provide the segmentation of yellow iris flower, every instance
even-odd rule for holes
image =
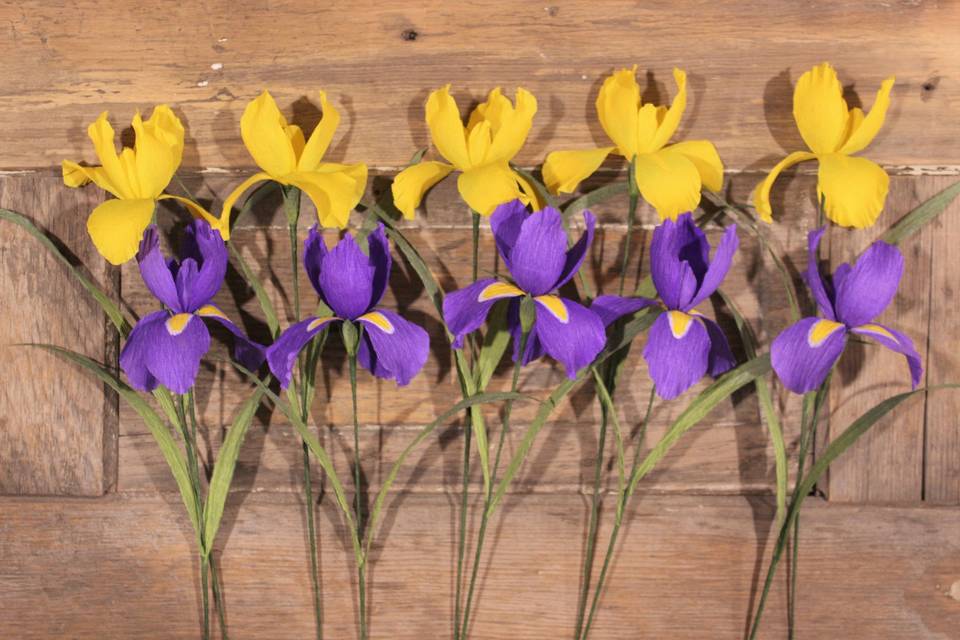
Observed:
[[[549,190],[554,193],[573,193],[581,182],[595,172],[611,152],[634,161],[634,177],[641,196],[655,208],[661,219],[676,219],[679,214],[695,209],[700,201],[702,186],[717,192],[723,187],[723,165],[713,144],[704,140],[687,141],[666,145],[677,130],[686,106],[686,72],[677,68],[673,72],[678,91],[670,107],[642,103],[634,65],[633,69],[620,69],[605,79],[596,101],[596,110],[602,127],[614,145],[597,149],[551,152],[543,164],[543,176]]]
[[[874,138],[883,124],[889,103],[889,95],[895,79],[891,76],[882,82],[873,106],[866,116],[860,108],[849,109],[842,95],[842,87],[833,68],[826,62],[804,73],[798,81],[794,91],[793,114],[802,138],[810,150],[793,152],[774,167],[754,193],[754,204],[761,218],[767,222],[773,221],[769,197],[772,184],[783,169],[803,161],[815,159],[819,161],[817,195],[824,203],[826,216],[839,225],[846,227],[864,228],[872,226],[882,210],[888,190],[889,177],[880,166],[869,160],[851,155],[864,149]]]
[[[319,92],[323,116],[307,141],[298,125],[289,124],[278,108],[274,99],[268,91],[264,91],[247,105],[241,118],[241,136],[248,151],[261,170],[240,184],[224,201],[220,224],[221,234],[228,239],[230,211],[240,195],[255,183],[270,180],[286,186],[295,186],[305,193],[316,207],[320,224],[325,227],[346,228],[350,212],[362,198],[367,180],[367,168],[365,164],[342,164],[322,161],[340,121],[339,113],[328,101],[324,92]]]
[[[517,199],[540,208],[536,192],[531,184],[508,165],[522,147],[530,130],[538,106],[535,97],[523,88],[517,88],[515,105],[496,88],[489,93],[487,100],[476,107],[464,128],[456,102],[450,94],[450,84],[430,94],[426,104],[425,117],[433,144],[447,163],[436,161],[422,161],[401,171],[392,184],[393,201],[405,218],[412,219],[426,191],[454,170],[459,170],[458,189],[462,198],[471,209],[483,215],[490,215],[498,205]]]
[[[124,147],[118,155],[115,145],[114,132],[104,111],[87,130],[102,166],[87,167],[68,160],[62,162],[63,179],[66,186],[77,187],[92,182],[117,197],[98,205],[87,219],[88,232],[97,250],[112,264],[119,265],[136,255],[143,234],[153,217],[157,200],[173,199],[182,203],[195,215],[215,224],[217,220],[197,204],[185,198],[162,193],[173,177],[181,162],[184,142],[184,127],[168,105],[156,106],[149,119],[144,122],[138,112],[131,121],[135,134],[135,148]]]

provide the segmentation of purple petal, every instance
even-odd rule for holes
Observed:
[[[286,388],[290,382],[294,365],[300,352],[312,338],[332,322],[339,320],[333,317],[320,318],[316,317],[310,317],[287,328],[266,350],[266,359],[271,372],[279,381],[282,388]]]
[[[320,284],[320,275],[324,259],[328,253],[323,236],[319,229],[318,225],[314,224],[309,230],[306,240],[304,241],[303,260],[304,268],[313,287],[317,294],[322,298],[324,297]]]
[[[376,270],[370,260],[360,249],[349,232],[340,241],[325,257],[318,278],[324,299],[337,316],[346,319],[354,319],[370,310],[370,301],[373,295],[373,284]]]
[[[509,271],[511,268],[511,254],[524,221],[528,215],[527,207],[518,199],[501,205],[496,208],[490,217],[491,230],[494,236],[497,248],[504,263]]]
[[[142,391],[152,391],[160,384],[147,367],[148,355],[154,347],[153,335],[158,327],[163,331],[163,325],[170,314],[165,311],[157,311],[142,318],[136,324],[127,338],[120,355],[119,363],[133,388]]]
[[[788,389],[796,393],[806,393],[815,389],[821,385],[844,350],[846,339],[846,329],[838,323],[832,323],[838,326],[820,324],[834,322],[811,317],[802,319],[789,327],[774,339],[771,345],[771,364],[777,375]],[[827,333],[826,329],[833,327],[832,331]]]
[[[358,351],[358,358],[361,364],[377,377],[396,380],[398,386],[406,386],[423,368],[429,353],[429,336],[424,329],[391,311],[379,309],[358,318],[364,325],[364,338]]]
[[[511,252],[510,263],[510,271],[519,288],[534,296],[543,295],[553,290],[563,271],[566,260],[567,238],[560,213],[556,209],[547,208],[532,214],[525,219]]]
[[[379,223],[376,229],[367,237],[369,259],[374,268],[374,275],[371,296],[369,303],[370,309],[380,303],[388,284],[392,266],[392,260],[389,243],[383,223]]]
[[[817,257],[817,249],[826,230],[825,226],[808,234],[808,261],[805,279],[821,313],[831,320],[836,320],[832,295],[828,291],[820,272]],[[839,268],[836,275],[840,274]]]
[[[657,305],[657,301],[648,298],[640,297],[626,297],[611,295],[603,295],[596,298],[591,304],[590,309],[597,313],[603,322],[604,326],[608,326],[623,316],[637,311],[644,308]]]
[[[836,285],[836,318],[852,328],[869,322],[881,314],[891,301],[896,293],[904,268],[904,258],[897,247],[878,240],[871,245]]]
[[[678,311],[670,311],[657,317],[650,329],[647,342],[643,354],[648,366],[650,376],[660,397],[667,400],[677,397],[700,380],[708,371],[711,342],[707,329],[693,317]]]
[[[265,347],[252,340],[218,308],[212,305],[206,305],[197,311],[197,315],[203,318],[217,322],[224,327],[234,335],[234,359],[242,366],[250,371],[256,371],[265,360]]]
[[[654,229],[650,248],[651,276],[658,293],[668,309],[684,309],[698,290],[698,279],[691,261],[705,272],[707,267],[707,257],[703,248],[709,249],[705,239],[701,242],[702,233],[691,222],[687,213],[678,218],[677,222],[666,220]]]
[[[708,360],[708,367],[707,372],[714,377],[721,375],[735,366],[736,362],[726,337],[720,326],[713,320],[703,316],[699,316],[707,331],[710,342],[710,350]]]
[[[482,326],[491,308],[500,300],[511,297],[516,297],[517,294],[488,296],[482,295],[489,286],[500,284],[493,278],[480,280],[469,286],[445,295],[443,302],[443,319],[449,331],[454,337],[452,345],[455,348],[462,348],[465,336]]]
[[[137,259],[141,275],[144,282],[153,295],[161,302],[178,313],[183,310],[180,306],[176,287],[172,273],[160,249],[159,242],[159,233],[155,225],[150,225],[146,230],[140,244]]]
[[[554,284],[553,289],[557,289],[574,277],[579,270],[590,246],[593,240],[596,220],[595,216],[586,209],[583,213],[585,226],[585,231],[574,245],[567,250],[564,267],[558,282]]]
[[[593,362],[605,345],[606,337],[603,322],[595,312],[573,301],[555,296],[546,296],[536,300],[536,334],[545,353],[559,362],[565,367],[567,376],[572,379],[576,377],[578,371]],[[549,298],[548,304],[543,298]]]
[[[210,335],[203,322],[192,314],[179,314],[171,317],[167,312],[157,312],[144,318],[137,326],[143,325],[140,331],[132,332],[121,354],[120,362],[133,384],[140,384],[143,390],[152,390],[158,381],[175,393],[184,394],[192,388],[199,370],[200,360],[210,347]],[[183,324],[177,325],[178,316],[185,316]]]
[[[699,290],[683,310],[689,310],[702,302],[715,292],[722,282],[730,268],[733,257],[739,245],[739,241],[736,231],[736,224],[728,226],[718,245],[713,258],[706,271],[700,279]]]
[[[910,371],[912,388],[916,389],[921,380],[923,372],[922,361],[911,340],[907,335],[884,325],[873,323],[853,328],[851,332],[870,337],[892,350],[905,356]]]
[[[519,357],[520,348],[522,339],[522,329],[519,317],[520,300],[510,300],[507,319],[509,329],[511,333],[513,342],[512,355],[513,361],[516,362]],[[536,322],[530,331],[524,351],[524,356],[521,365],[525,366],[531,362],[538,359],[544,355],[544,350],[538,335]]]
[[[194,220],[185,228],[180,245],[181,264],[185,262],[193,262],[196,268],[180,285],[180,274],[182,267],[177,273],[178,292],[182,289],[181,300],[185,305],[183,311],[192,312],[211,301],[222,285],[226,274],[228,259],[228,252],[220,233],[212,229],[206,221]]]

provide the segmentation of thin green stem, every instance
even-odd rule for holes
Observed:
[[[217,566],[214,559],[212,551],[209,558],[211,582],[215,609],[217,612],[219,625],[221,634],[221,640],[228,640],[228,635],[225,617],[225,608],[217,570]]]
[[[177,395],[175,404],[178,426],[183,440],[188,463],[188,470],[196,507],[196,520],[199,524],[196,533],[201,584],[202,625],[201,630],[203,640],[209,640],[210,632],[208,568],[208,552],[206,543],[203,536],[203,505],[199,469],[197,457],[196,422],[195,418],[188,422],[187,404],[191,406],[190,415],[194,418],[193,401],[192,391],[184,395]]]
[[[359,440],[359,430],[357,388],[357,364],[356,345],[348,346],[349,353],[349,370],[351,391],[353,422],[354,460],[355,508],[355,516],[357,525],[355,537],[359,540],[362,535],[363,527],[362,500],[362,482],[361,459]],[[366,617],[366,565],[364,554],[360,551],[359,541],[355,547],[355,557],[357,566],[360,640],[366,640],[367,636]]]
[[[472,280],[475,281],[478,279],[479,271],[479,246],[480,224],[480,214],[474,210],[472,213]]]
[[[628,171],[629,197],[629,204],[627,218],[627,227],[624,242],[624,249],[619,280],[619,295],[622,296],[625,288],[626,277],[629,267],[631,255],[631,247],[633,231],[635,225],[636,215],[639,199],[639,190],[636,183],[635,176],[635,168],[636,158],[634,157],[630,163]]]

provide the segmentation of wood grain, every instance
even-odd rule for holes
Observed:
[[[151,13],[122,0],[77,0],[64,15],[62,7],[37,0],[25,0],[0,7],[0,54],[6,65],[0,83],[0,139],[4,140],[2,168],[34,168],[58,165],[62,159],[94,159],[84,128],[104,109],[111,111],[117,131],[127,126],[135,110],[171,103],[190,127],[185,167],[245,167],[253,164],[240,141],[238,122],[245,104],[263,88],[270,88],[286,112],[310,129],[318,119],[316,90],[325,89],[344,116],[330,158],[366,162],[379,168],[406,164],[413,151],[429,144],[422,108],[429,91],[450,82],[463,111],[496,86],[529,88],[540,99],[537,120],[519,160],[522,164],[538,164],[549,150],[606,145],[592,105],[603,77],[615,68],[637,64],[645,96],[662,104],[673,97],[672,66],[687,68],[691,96],[678,138],[714,140],[730,169],[768,168],[788,151],[803,148],[791,114],[792,86],[802,72],[827,59],[837,67],[851,103],[870,107],[882,78],[897,75],[888,122],[867,154],[887,165],[960,165],[960,146],[944,143],[960,135],[956,106],[960,98],[960,59],[951,45],[960,26],[958,4],[898,1],[888,3],[752,1],[733,9],[722,3],[686,0],[668,5],[612,1],[599,8],[591,3],[563,0],[543,4],[485,0],[451,9],[447,2],[381,4],[371,0],[321,3],[216,0],[204,3],[160,2]]]
[[[116,397],[84,372],[50,355],[23,345],[27,343],[51,343],[80,352],[102,362],[116,358],[116,339],[107,332],[103,314],[65,267],[22,228],[0,220],[0,359],[0,480],[0,493],[27,494],[99,495],[116,485],[117,428]],[[90,265],[90,277],[115,293],[115,273],[107,268],[87,239],[83,221],[100,197],[97,193],[54,188],[49,177],[0,175],[0,207],[26,214],[78,262]]]

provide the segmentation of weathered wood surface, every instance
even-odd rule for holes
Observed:
[[[117,421],[115,396],[96,381],[47,353],[23,345],[27,343],[55,343],[102,361],[116,357],[116,341],[107,333],[103,314],[75,282],[71,273],[22,228],[0,220],[0,358],[4,364],[0,368],[0,493],[79,495],[99,495],[116,484]],[[108,269],[89,241],[82,221],[101,196],[96,193],[54,188],[49,176],[24,175],[0,177],[0,208],[26,212],[80,263],[89,265],[91,278],[113,291],[115,271]]]
[[[960,60],[952,44],[960,27],[960,6],[952,2],[834,2],[753,1],[736,6],[699,0],[644,5],[621,0],[598,7],[588,2],[515,3],[489,0],[452,8],[443,2],[385,4],[368,0],[325,3],[233,1],[161,4],[154,13],[121,1],[80,0],[65,13],[60,5],[30,0],[0,7],[0,56],[6,63],[0,83],[0,139],[4,140],[1,168],[36,168],[59,164],[61,158],[93,158],[83,127],[105,109],[111,110],[119,131],[137,110],[170,102],[190,126],[185,162],[188,167],[238,167],[252,164],[240,141],[238,123],[244,104],[263,88],[270,88],[286,110],[309,127],[317,121],[316,90],[325,88],[343,115],[343,125],[330,157],[385,167],[398,167],[428,141],[422,107],[428,91],[451,82],[463,110],[496,86],[529,88],[539,99],[539,113],[520,162],[537,164],[550,149],[606,145],[592,105],[601,80],[614,68],[639,64],[639,74],[652,73],[645,96],[664,102],[673,96],[672,66],[687,68],[691,97],[679,136],[713,139],[730,169],[768,168],[785,152],[802,146],[791,115],[792,85],[803,71],[825,60],[834,62],[854,102],[870,107],[883,77],[898,76],[887,124],[869,154],[887,164],[960,164],[960,147],[946,143],[960,134],[956,105],[960,97]]]
[[[0,635],[27,640],[54,637],[195,638],[198,630],[198,573],[191,559],[193,538],[177,498],[121,495],[98,500],[0,499],[0,581],[5,613],[0,619]],[[948,640],[960,625],[960,511],[939,507],[888,508],[835,505],[812,499],[804,512],[798,624],[799,638],[899,638]],[[770,502],[757,499],[637,495],[591,638],[741,638],[772,543]],[[490,569],[481,574],[473,638],[555,638],[571,636],[582,552],[578,543],[586,526],[587,501],[577,496],[512,496],[492,528]],[[254,493],[230,502],[221,539],[221,561],[230,637],[284,639],[314,636],[302,508],[297,498]],[[453,601],[455,505],[447,497],[406,495],[393,501],[374,552],[370,573],[371,638],[439,638],[450,634]],[[335,506],[327,499],[319,509],[325,638],[353,638],[356,614],[351,553],[343,541]],[[776,581],[760,637],[785,638],[785,566]]]

